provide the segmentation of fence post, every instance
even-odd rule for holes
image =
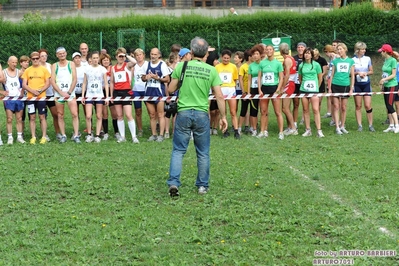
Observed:
[[[160,43],[160,30],[158,30],[158,49],[161,50]]]
[[[102,43],[103,45],[102,34],[102,30],[100,33],[100,51],[101,51],[103,47]]]
[[[333,37],[334,41],[336,38],[336,30],[334,28],[334,34],[333,32],[334,35],[334,39]]]
[[[39,38],[39,48],[42,48],[42,33],[40,33]]]
[[[217,40],[218,50],[218,54],[220,54],[220,33],[218,29],[217,32]]]
[[[252,0],[248,0],[248,7],[252,7]]]

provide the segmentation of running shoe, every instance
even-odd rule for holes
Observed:
[[[203,186],[200,186],[198,189],[198,194],[204,195],[202,194],[207,194],[208,190],[209,189]]]
[[[177,186],[173,185],[169,187],[169,193],[170,197],[175,197],[179,196],[179,191]]]
[[[284,134],[283,133],[279,133],[278,139],[280,140],[284,140]]]
[[[34,145],[35,143],[36,145],[36,137],[32,137],[30,140],[30,144]]]
[[[322,138],[324,138],[325,137],[322,131],[323,130],[318,130],[317,135],[317,137]]]
[[[101,138],[98,136],[97,135],[94,139],[95,144],[96,143],[100,143],[101,142]]]
[[[90,143],[93,142],[94,139],[92,135],[87,135],[85,141],[86,143]]]
[[[358,132],[362,132],[363,130],[363,129],[362,125],[359,125],[358,128]]]
[[[164,137],[160,135],[158,135],[156,142],[163,142],[164,141]]]
[[[369,126],[369,131],[371,132],[375,132],[376,131],[372,125]]]
[[[12,136],[9,136],[8,139],[7,143],[8,145],[12,145],[14,140]]]
[[[133,143],[138,144],[139,142],[138,138],[136,137],[135,136],[132,140]]]
[[[46,144],[48,142],[46,137],[43,137],[41,138],[39,143],[42,144]]]
[[[336,134],[338,135],[342,135],[343,134],[339,128],[336,128]]]
[[[22,144],[26,143],[22,136],[18,136],[17,138],[17,142],[22,143]]]
[[[303,137],[307,137],[312,136],[312,133],[310,129],[308,129],[305,131],[306,132],[302,134]]]
[[[393,126],[389,126],[387,129],[383,130],[384,133],[393,132],[395,131],[395,128]]]
[[[340,130],[342,133],[346,134],[350,133],[344,128],[346,127],[341,127]]]
[[[157,135],[153,135],[149,137],[148,140],[149,141],[156,141],[158,137]]]
[[[103,140],[108,140],[109,138],[109,134],[107,133],[106,132],[103,136]]]

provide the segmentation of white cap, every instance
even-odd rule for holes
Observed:
[[[72,55],[72,59],[73,59],[77,56],[80,56],[81,58],[81,54],[78,52],[74,52]]]

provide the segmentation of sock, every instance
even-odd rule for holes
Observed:
[[[102,119],[102,126],[105,134],[108,134],[108,119]]]
[[[128,126],[132,136],[132,140],[134,138],[136,138],[136,125],[134,119],[130,121],[128,121]]]
[[[297,127],[297,122],[294,122],[294,125],[296,129]]]
[[[112,122],[113,127],[115,135],[117,133],[119,133],[117,121],[117,119],[113,119]]]
[[[394,128],[394,124],[390,124],[389,127]]]
[[[12,137],[12,133],[8,133],[8,137]]]
[[[17,132],[17,136],[20,137],[21,136],[22,138],[22,132]]]
[[[124,120],[119,120],[117,121],[118,129],[118,130],[122,138],[125,138],[125,127]]]

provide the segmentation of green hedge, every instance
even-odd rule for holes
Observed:
[[[214,18],[195,15],[186,15],[181,17],[167,16],[148,16],[126,15],[122,17],[93,20],[80,17],[72,18],[63,18],[58,20],[44,19],[40,13],[27,13],[22,23],[0,22],[0,48],[0,60],[3,64],[11,54],[28,54],[32,51],[40,48],[39,34],[43,35],[41,45],[50,51],[50,60],[55,60],[53,53],[58,46],[65,46],[70,54],[78,49],[80,42],[87,42],[91,50],[97,50],[101,46],[112,52],[117,48],[117,30],[130,28],[135,29],[142,28],[146,30],[145,38],[146,52],[148,53],[151,47],[158,47],[158,40],[165,58],[168,54],[170,46],[174,43],[179,43],[185,46],[189,46],[189,41],[197,35],[206,38],[211,45],[223,49],[228,48],[234,51],[247,49],[270,33],[278,31],[292,36],[293,48],[297,42],[304,41],[310,46],[321,48],[334,38],[334,30],[336,33],[336,37],[343,40],[351,51],[355,42],[360,40],[366,42],[370,51],[376,51],[382,43],[390,43],[395,46],[399,36],[397,28],[399,24],[399,10],[387,12],[376,9],[369,3],[351,5],[345,8],[335,9],[329,12],[319,11],[304,14],[292,12],[272,12],[260,11],[254,14]],[[100,31],[104,36],[100,45]],[[137,43],[132,39],[133,46]]]

